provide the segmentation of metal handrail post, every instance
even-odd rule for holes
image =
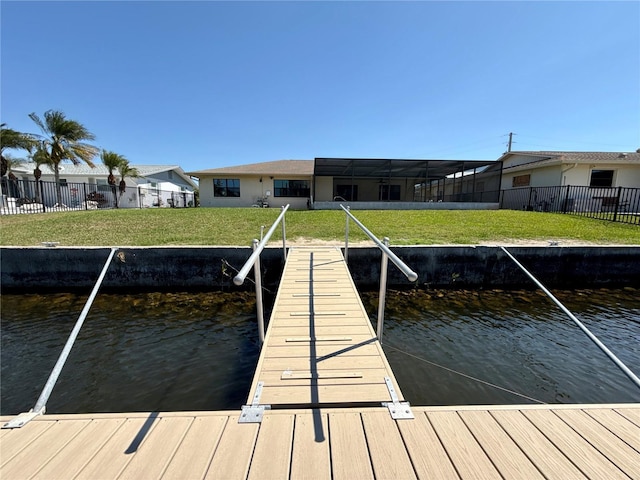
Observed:
[[[576,318],[570,310],[569,310],[539,281],[504,247],[500,247],[518,267],[540,288],[559,307],[573,321],[627,376],[631,380],[640,388],[640,379],[612,352],[593,334],[589,330],[580,320]]]
[[[350,208],[348,205],[346,208],[346,213],[347,213],[346,217],[345,236],[345,253],[344,255],[345,259],[345,263],[348,264],[348,251],[349,229],[349,215],[348,215]]]
[[[388,262],[388,257],[384,251],[382,253],[380,278],[379,299],[378,313],[377,334],[378,341],[382,341],[383,328],[384,324],[384,317],[386,297]],[[389,237],[384,237],[383,241],[384,245],[388,247],[389,243]]]
[[[279,216],[273,224],[259,244],[257,249],[252,254],[235,277],[234,277],[233,281],[235,285],[239,286],[243,284],[246,277],[251,268],[274,232],[279,222],[283,219],[286,212],[290,205],[286,205]]]
[[[385,253],[386,253],[391,260],[410,281],[416,281],[418,277],[417,273],[412,270],[400,259],[386,246],[377,238],[356,218],[342,205],[339,206],[347,213],[348,217],[352,219],[374,243]]]
[[[256,301],[257,315],[259,334],[260,344],[263,345],[265,336],[264,327],[263,298],[262,295],[262,279],[260,261],[260,257],[258,256],[254,264],[254,271],[256,294]],[[253,250],[256,251],[259,243],[257,239],[253,239]]]
[[[108,257],[89,297],[51,373],[34,407],[30,412],[20,415],[11,421],[4,424],[2,428],[20,428],[38,415],[44,414],[46,410],[46,404],[72,348],[87,315],[98,292],[117,249],[113,247]]]
[[[286,262],[287,255],[286,246],[286,233],[285,220],[285,216],[283,216],[282,219],[282,231],[283,251],[283,257]],[[282,208],[284,212],[285,207],[283,206]]]

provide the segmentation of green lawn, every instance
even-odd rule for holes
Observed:
[[[39,246],[41,242],[54,241],[66,246],[147,246],[170,245],[250,245],[253,238],[259,238],[262,224],[268,229],[280,213],[279,209],[236,208],[232,209],[195,208],[183,209],[107,210],[0,216],[0,246]],[[378,237],[388,236],[395,245],[483,244],[557,241],[568,243],[604,244],[640,244],[640,227],[568,215],[504,210],[490,211],[355,211],[354,215]],[[341,211],[289,211],[286,215],[287,240],[344,241],[345,214]],[[350,243],[367,239],[352,221],[350,227]],[[277,228],[272,240],[281,239],[281,229]]]

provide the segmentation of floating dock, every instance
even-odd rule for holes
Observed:
[[[640,479],[640,404],[408,407],[403,397],[357,292],[339,248],[291,248],[246,406],[240,411],[216,412],[167,412],[60,415],[41,415],[21,428],[0,430],[0,478],[5,479],[299,479],[433,478],[452,479],[483,478],[531,479],[540,478]]]

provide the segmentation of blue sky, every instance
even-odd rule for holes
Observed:
[[[39,133],[28,113],[56,109],[81,122],[96,135],[96,145],[124,155],[134,164],[177,164],[187,171],[274,160],[331,157],[449,159],[496,159],[506,150],[507,134],[515,131],[513,150],[635,151],[640,145],[640,2],[168,2],[15,2],[1,1],[1,121],[18,130]]]

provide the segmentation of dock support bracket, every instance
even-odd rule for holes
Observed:
[[[385,377],[385,382],[389,391],[390,397],[391,395],[392,402],[383,402],[382,405],[387,407],[393,419],[415,419],[414,415],[411,410],[409,402],[400,402],[390,377]]]
[[[45,407],[43,407],[37,411],[32,410],[20,414],[16,417],[4,424],[1,428],[6,429],[20,428],[28,423],[35,418],[45,413]]]
[[[251,405],[246,405],[242,406],[241,414],[237,423],[261,423],[264,411],[271,409],[271,405],[260,405],[260,398],[264,384],[264,382],[258,382],[257,384],[255,393],[253,397]]]

